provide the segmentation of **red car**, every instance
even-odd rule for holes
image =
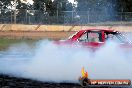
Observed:
[[[68,40],[62,41],[57,42],[57,44],[72,44],[78,42],[78,43],[91,48],[97,48],[103,45],[106,41],[111,39],[120,43],[124,46],[124,45],[127,46],[125,45],[129,46],[131,43],[131,41],[126,38],[123,34],[117,31],[112,30],[108,29],[87,29],[85,30],[81,30],[69,38]]]

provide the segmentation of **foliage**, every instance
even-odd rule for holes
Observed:
[[[117,12],[132,12],[132,0],[74,0],[78,2],[77,6],[75,9],[74,5],[67,0],[36,0],[32,0],[34,1],[33,5],[32,5],[28,3],[22,3],[21,0],[16,0],[17,5],[16,3],[17,14],[16,15],[19,20],[16,21],[18,22],[25,17],[24,19],[26,19],[27,16],[31,16],[30,17],[34,16],[34,19],[30,19],[33,21],[38,23],[40,20],[44,21],[48,20],[48,21],[52,22],[54,21],[50,18],[47,17],[59,17],[63,19],[65,15],[69,15],[67,14],[66,14],[62,11],[70,11],[74,10],[79,11],[87,11],[95,13],[100,12],[102,14],[106,15],[105,19],[106,18],[112,19],[108,17],[110,16]],[[13,4],[14,0],[0,0],[0,18],[5,18],[7,22],[10,21],[13,16],[14,12],[13,6],[14,6]],[[32,12],[34,13],[32,15],[30,12],[25,11],[27,10],[36,10]],[[2,10],[5,9],[11,9],[9,8],[13,9],[12,11],[10,10]],[[62,19],[61,21],[58,23],[62,23]],[[80,13],[77,15],[81,15]],[[124,14],[119,14],[122,15]],[[83,15],[85,15],[84,13]],[[95,18],[94,16],[93,18]],[[44,23],[43,21],[42,23]],[[43,18],[44,17],[46,18]]]

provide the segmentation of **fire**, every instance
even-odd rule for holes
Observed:
[[[88,72],[84,70],[84,66],[82,69],[82,77],[88,78]]]

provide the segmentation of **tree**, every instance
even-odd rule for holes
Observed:
[[[64,11],[71,10],[72,8],[72,4],[67,1],[69,0],[53,0],[55,1],[49,0],[41,0],[37,1],[39,0],[34,0],[34,9],[41,12],[38,13],[37,11],[35,14],[37,18],[36,19],[37,21],[38,17],[42,16],[40,17],[43,18],[43,19],[48,21],[50,23],[62,23],[63,21],[64,13],[65,15]]]
[[[132,0],[117,0],[117,5],[118,9],[116,9],[120,12],[132,12]]]
[[[0,9],[7,9],[10,5],[11,7],[11,2],[14,0],[1,0],[0,3]]]
[[[11,22],[11,11],[7,9],[12,6],[11,3],[13,0],[1,0],[0,3],[0,18],[2,19],[0,19],[3,23],[7,23]]]
[[[78,3],[76,10],[77,11],[81,11],[83,12],[78,12],[78,16],[79,14],[82,20],[82,22],[86,22],[85,20],[87,19],[85,18],[86,16],[89,17],[87,22],[100,22],[113,19],[115,18],[113,17],[115,14],[116,10],[115,8],[116,4],[116,0],[82,0],[84,1],[80,0],[76,0]]]
[[[69,0],[53,0],[55,1],[49,0],[41,0],[37,1],[39,0],[34,0],[34,8],[35,10],[39,10],[48,12],[50,16],[52,16],[58,13],[57,12],[57,11],[61,12],[62,11],[71,10],[72,8],[72,4],[67,1]]]

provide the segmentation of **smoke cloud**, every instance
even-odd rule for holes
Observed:
[[[92,79],[131,79],[132,81],[132,69],[129,67],[132,67],[132,57],[131,52],[132,54],[132,49],[130,48],[123,48],[117,43],[113,41],[108,41],[106,44],[95,51],[94,52],[83,46],[79,45],[76,44],[75,46],[67,45],[59,46],[61,45],[56,45],[51,41],[46,40],[42,40],[38,42],[34,48],[26,44],[23,44],[12,46],[6,51],[0,52],[0,59],[1,57],[0,64],[0,74],[5,74],[12,75],[18,77],[28,78],[46,82],[52,81],[53,82],[73,82],[71,83],[78,82],[79,75],[80,77],[81,75],[81,70],[83,66],[87,72],[88,70],[89,78]]]

